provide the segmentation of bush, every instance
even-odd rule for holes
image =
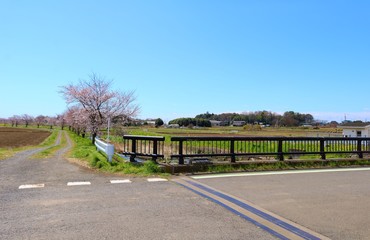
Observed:
[[[163,172],[161,168],[160,169],[159,165],[154,162],[149,160],[149,161],[144,162],[143,167],[144,173],[152,174],[157,173],[161,173]]]
[[[259,125],[256,125],[248,124],[244,126],[243,129],[247,131],[261,131],[262,129],[263,128]]]

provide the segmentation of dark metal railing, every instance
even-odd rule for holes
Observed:
[[[313,154],[320,155],[322,159],[326,159],[327,154],[337,154],[352,153],[357,154],[359,158],[363,158],[363,153],[370,153],[370,138],[354,138],[332,137],[171,137],[171,158],[179,158],[179,164],[184,164],[184,158],[189,157],[230,157],[230,162],[235,162],[237,156],[262,156],[266,155],[275,156],[280,160],[284,160],[284,155],[300,155]]]
[[[130,161],[133,162],[135,161],[135,157],[138,156],[151,157],[154,162],[158,158],[164,158],[164,143],[165,137],[147,136],[123,135],[123,148],[122,155],[130,155]]]

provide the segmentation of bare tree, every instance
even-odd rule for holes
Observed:
[[[67,86],[63,86],[61,92],[66,100],[67,104],[76,104],[82,106],[88,119],[88,124],[87,126],[91,133],[92,137],[93,144],[100,128],[100,127],[107,122],[107,119],[119,116],[123,118],[126,118],[134,116],[138,113],[139,107],[134,103],[135,99],[133,92],[123,92],[113,91],[110,89],[112,81],[106,81],[105,78],[92,73],[87,80],[80,80],[78,84],[75,85],[71,84]]]
[[[21,117],[21,118],[25,125],[25,127],[29,127],[27,126],[32,123],[34,119],[35,118],[27,114],[23,114]]]
[[[17,127],[20,121],[21,117],[17,115],[14,115],[8,119],[11,121],[11,126],[14,127],[14,126]]]
[[[0,118],[0,123],[1,121],[3,125],[6,126],[6,124],[7,124],[9,120],[5,118]]]

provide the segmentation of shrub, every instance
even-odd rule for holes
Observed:
[[[263,128],[259,125],[256,125],[248,124],[244,126],[243,129],[249,131],[261,131],[262,129]]]

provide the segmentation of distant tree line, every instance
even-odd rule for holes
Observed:
[[[24,114],[22,115],[13,115],[12,117],[6,118],[2,118],[1,117],[0,122],[5,125],[7,124],[13,127],[23,126],[26,127],[33,125],[35,125],[39,128],[40,126],[45,127],[50,127],[51,129],[56,126],[60,126],[63,129],[65,125],[66,124],[65,119],[63,114],[54,116],[49,116],[39,115],[35,117],[28,114]]]
[[[283,115],[269,111],[256,111],[254,112],[232,113],[228,113],[216,114],[207,112],[199,115],[195,116],[195,119],[200,118],[200,119],[221,121],[226,125],[231,125],[235,121],[245,121],[246,124],[262,124],[274,126],[286,126],[290,127],[299,126],[303,124],[315,124],[314,117],[310,114],[305,114],[292,111],[286,111]]]
[[[211,127],[211,123],[210,120],[196,117],[197,118],[178,118],[170,121],[169,124],[178,124],[179,126],[183,126],[187,127],[192,126],[207,127]]]

